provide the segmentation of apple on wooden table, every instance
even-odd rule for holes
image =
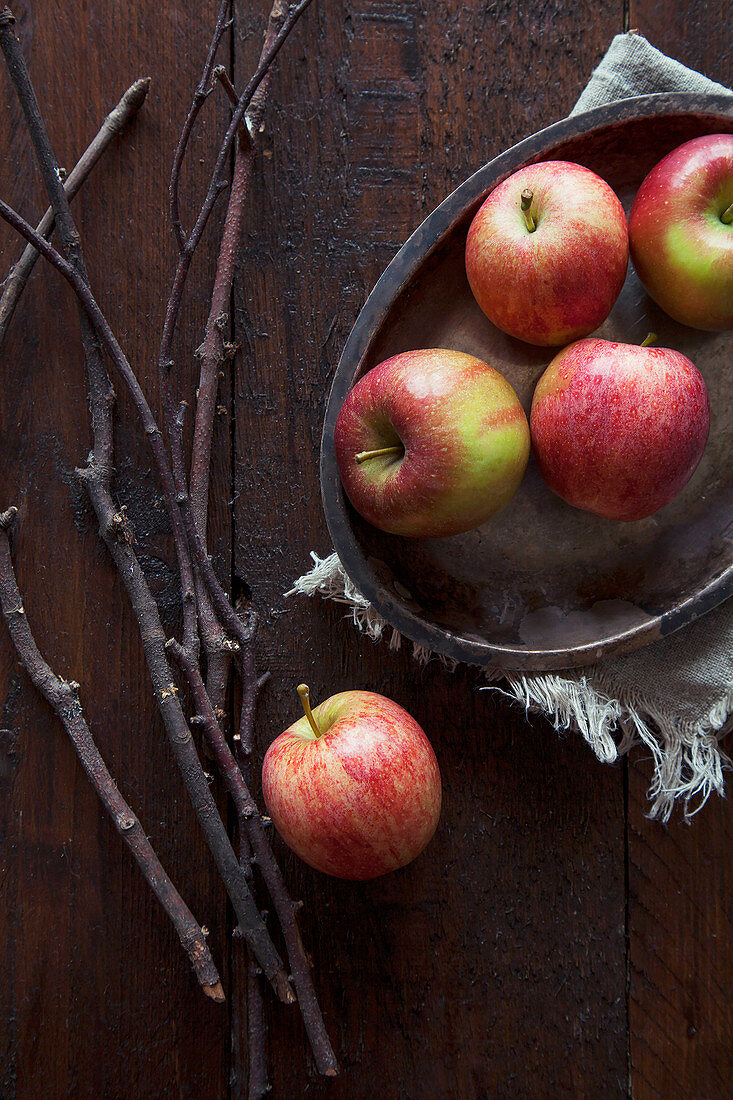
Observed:
[[[557,354],[537,383],[531,413],[532,442],[540,471],[549,487],[571,505],[613,520],[633,521],[647,517],[669,503],[687,483],[702,457],[709,431],[710,409],[707,390],[701,374],[689,359],[675,350],[648,346],[649,336],[642,346],[630,345],[592,338],[574,343]]]
[[[629,219],[631,253],[635,268],[648,293],[674,320],[702,330],[721,330],[733,328],[733,134],[717,134],[698,137],[680,146],[661,160],[646,177],[637,193]]]
[[[371,879],[404,866],[421,853],[435,832],[441,810],[441,781],[436,757],[425,733],[407,711],[386,697],[369,691],[351,690],[336,694],[311,710],[307,685],[298,686],[305,713],[271,744],[264,757],[262,772],[263,795],[275,827],[291,849],[313,868],[351,881]]]
[[[537,346],[558,346],[588,335],[606,319],[621,290],[627,271],[629,251],[627,222],[622,206],[610,186],[592,171],[572,162],[548,161],[526,166],[495,187],[474,217],[468,232],[465,256],[467,277],[477,303],[489,319],[504,332]]]
[[[406,352],[387,359],[362,377],[347,396],[335,422],[335,452],[344,489],[356,510],[373,525],[392,534],[417,537],[442,537],[466,531],[487,521],[511,500],[524,474],[529,456],[529,428],[523,409],[511,385],[496,369],[469,354],[443,349],[426,349]]]

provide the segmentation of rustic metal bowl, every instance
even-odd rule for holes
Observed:
[[[543,159],[567,159],[587,166],[607,180],[628,210],[642,178],[664,154],[695,135],[733,130],[733,101],[723,96],[657,94],[622,101],[558,123],[516,145],[480,169],[447,198],[409,238],[379,280],[354,325],[337,368],[326,412],[321,455],[322,497],[333,544],[350,578],[378,612],[404,635],[431,650],[462,661],[511,669],[540,670],[574,667],[640,647],[689,623],[733,594],[733,472],[730,461],[733,421],[733,334],[697,332],[671,321],[646,295],[631,267],[621,296],[599,333],[607,338],[639,343],[650,329],[659,335],[659,345],[680,349],[698,365],[709,388],[712,410],[711,436],[699,468],[681,495],[655,515],[637,523],[610,522],[571,507],[547,490],[532,459],[519,492],[507,508],[487,524],[463,535],[437,540],[412,540],[382,534],[353,511],[341,487],[333,446],[335,420],[347,392],[361,375],[388,356],[417,347],[446,347],[479,356],[506,375],[528,411],[534,386],[554,353],[507,337],[488,322],[475,303],[464,273],[464,245],[469,222],[488,192],[520,167]]]

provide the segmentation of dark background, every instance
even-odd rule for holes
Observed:
[[[353,685],[383,692],[406,706],[424,726],[436,748],[444,780],[444,816],[428,852],[404,871],[363,886],[337,882],[312,872],[277,845],[291,890],[305,901],[302,930],[315,962],[316,986],[344,1074],[325,1083],[313,1071],[298,1013],[268,1000],[270,1071],[276,1097],[674,1097],[714,1100],[733,1095],[731,909],[733,818],[726,803],[715,796],[688,828],[677,816],[667,829],[645,818],[650,765],[638,751],[629,766],[602,767],[575,735],[561,737],[495,693],[478,693],[475,674],[425,667],[359,637],[334,604],[282,598],[292,579],[309,566],[308,550],[329,551],[318,491],[317,462],[324,401],[340,349],[370,288],[410,231],[460,181],[500,150],[568,113],[615,32],[634,26],[662,49],[724,83],[733,83],[728,0],[594,4],[381,0],[316,0],[283,51],[273,84],[236,293],[236,332],[241,344],[216,438],[212,519],[220,575],[247,579],[262,617],[259,665],[271,671],[257,725],[261,752],[299,710],[293,687],[306,678],[316,699]],[[107,820],[56,721],[20,671],[4,631],[0,629],[0,1094],[4,1099],[245,1096],[245,958],[158,722],[134,621],[73,475],[89,446],[77,324],[68,288],[39,264],[4,347],[0,393],[0,505],[21,507],[14,553],[29,620],[52,665],[80,682],[88,718],[114,773],[195,915],[204,923],[228,993],[225,1007],[203,998],[173,932]],[[103,0],[71,4],[22,0],[14,11],[60,162],[70,167],[126,85],[150,73],[151,95],[127,136],[113,145],[75,206],[93,284],[152,401],[158,401],[153,363],[175,251],[164,213],[171,154],[208,42],[216,4]],[[146,449],[126,398],[119,394],[117,491],[135,525],[139,552],[173,629],[177,611],[168,535]],[[6,74],[0,75],[0,193],[32,219],[46,206]],[[191,279],[180,344],[180,394],[191,396],[212,274],[214,246],[208,237]],[[183,181],[189,218],[228,113],[216,94],[206,107]],[[229,59],[239,85],[257,58],[268,1],[236,2]],[[3,270],[20,250],[4,227],[0,233]]]

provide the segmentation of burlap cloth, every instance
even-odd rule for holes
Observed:
[[[557,729],[577,729],[601,761],[611,763],[635,745],[644,744],[651,752],[654,764],[650,816],[668,820],[676,800],[681,799],[687,818],[700,808],[712,791],[724,794],[723,771],[732,764],[719,745],[733,711],[733,598],[689,626],[630,655],[607,660],[572,672],[526,675],[486,669],[493,688],[503,689],[527,708],[542,712]],[[616,36],[575,106],[572,115],[612,101],[650,93],[668,91],[733,93],[653,48],[643,37],[633,32]],[[355,625],[375,641],[387,636],[392,647],[400,645],[400,635],[379,617],[346,576],[335,553],[321,559],[313,552],[314,568],[296,581],[289,594],[320,595],[348,605]],[[432,655],[416,647],[416,656],[424,661]]]

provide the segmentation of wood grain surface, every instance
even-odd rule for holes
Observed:
[[[211,506],[215,562],[235,593],[247,584],[262,618],[258,664],[271,672],[257,723],[260,754],[298,712],[294,686],[305,678],[317,700],[351,685],[383,692],[407,707],[432,737],[444,779],[444,812],[435,840],[410,868],[367,885],[344,884],[313,872],[275,842],[289,886],[306,903],[301,927],[343,1076],[327,1083],[315,1075],[298,1014],[268,998],[268,1061],[274,1096],[340,1098],[657,1097],[705,1100],[732,1095],[731,808],[712,800],[689,827],[677,819],[667,829],[645,819],[649,764],[602,767],[576,736],[559,737],[462,669],[453,674],[360,638],[337,606],[282,595],[316,552],[329,550],[318,490],[318,451],[325,398],[341,347],[370,288],[410,231],[450,190],[495,153],[568,112],[612,37],[628,22],[662,48],[727,84],[733,82],[726,4],[684,0],[669,18],[662,3],[530,4],[409,0],[316,0],[284,50],[274,78],[236,289],[234,331],[242,349],[223,388]],[[66,286],[39,265],[14,321],[2,361],[0,503],[22,509],[14,550],[30,622],[52,665],[79,680],[90,723],[124,792],[209,938],[228,993],[225,1007],[203,999],[172,932],[106,819],[49,710],[37,699],[0,630],[0,943],[5,964],[0,996],[0,1096],[12,1100],[52,1097],[246,1097],[246,960],[157,719],[134,622],[72,474],[89,446],[76,317]],[[128,83],[151,74],[150,97],[128,135],[116,142],[75,204],[93,283],[152,400],[157,403],[154,356],[174,250],[164,215],[171,153],[203,55],[215,4],[97,0],[78,6],[26,0],[14,8],[41,102],[62,162],[71,164]],[[171,628],[178,620],[168,533],[143,440],[125,398],[119,395],[117,493],[135,524],[138,547]],[[0,76],[0,193],[31,217],[45,206],[9,82]],[[211,244],[199,256],[182,328],[180,396],[191,396],[213,265]],[[268,0],[235,0],[229,60],[239,86],[258,54]],[[215,96],[207,105],[183,188],[188,211],[227,114]],[[0,259],[5,270],[20,248],[2,228]]]

